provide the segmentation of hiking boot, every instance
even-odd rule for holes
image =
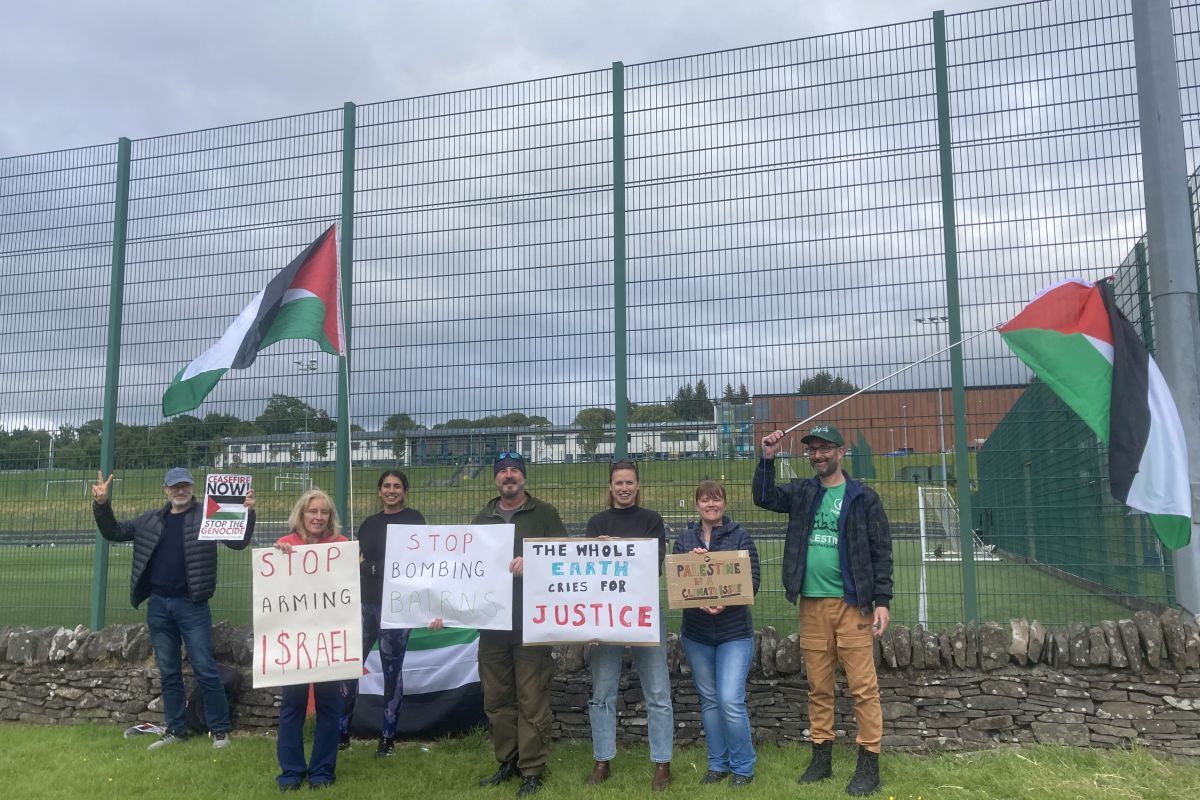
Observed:
[[[395,747],[394,738],[388,737],[381,737],[375,755],[377,757],[389,757],[394,755]]]
[[[522,777],[521,784],[517,792],[517,797],[523,797],[535,794],[542,788],[543,780],[541,774],[535,775],[527,775]]]
[[[665,791],[672,783],[673,779],[669,762],[656,764],[654,774],[651,785],[652,791]]]
[[[831,762],[833,742],[813,743],[811,761],[804,773],[795,781],[800,784],[808,784],[826,780],[832,777],[832,766]]]
[[[345,751],[349,749],[351,745],[351,738],[349,732],[344,732],[339,735],[338,751]]]
[[[585,785],[592,786],[598,785],[608,780],[611,774],[609,761],[596,761],[593,770],[585,782]]]
[[[699,783],[703,785],[707,785],[719,783],[726,778],[730,774],[727,772],[710,770],[700,779]]]
[[[230,743],[230,735],[225,731],[224,733],[217,733],[213,735],[212,746],[215,749],[224,749],[229,747]]]
[[[519,775],[515,760],[502,762],[495,773],[489,777],[480,781],[479,783],[480,787],[495,786],[514,778]]]
[[[160,738],[149,745],[147,750],[155,750],[182,742],[184,738],[168,731]]]
[[[863,796],[871,794],[879,790],[882,785],[880,777],[878,760],[879,754],[868,750],[860,745],[858,749],[858,758],[855,772],[846,788],[847,794],[854,796]]]
[[[733,774],[730,784],[733,788],[746,786],[753,782],[754,778],[753,774],[749,775]]]

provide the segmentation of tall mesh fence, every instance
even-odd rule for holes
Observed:
[[[159,401],[172,376],[216,339],[263,285],[319,234],[352,209],[351,423],[349,527],[378,507],[373,483],[383,467],[401,466],[411,478],[410,502],[433,522],[466,523],[494,491],[490,460],[503,449],[527,455],[530,492],[555,504],[573,532],[604,506],[608,463],[621,452],[639,459],[645,502],[678,530],[696,518],[691,492],[703,477],[725,481],[731,515],[756,536],[765,570],[755,619],[787,625],[794,616],[778,581],[786,519],[756,508],[749,489],[760,435],[793,424],[949,343],[952,326],[970,338],[1013,316],[1040,288],[1068,276],[1096,279],[1115,273],[1123,307],[1153,347],[1129,0],[1029,4],[945,17],[948,119],[939,119],[935,29],[928,20],[358,107],[350,131],[342,109],[132,142],[115,444],[115,511],[124,518],[159,504],[165,468],[251,473],[259,499],[259,545],[284,532],[289,507],[304,487],[336,488],[338,363],[308,342],[278,342],[248,370],[229,373],[197,411],[164,421]],[[824,415],[847,435],[849,469],[879,492],[893,524],[897,620],[938,625],[965,619],[965,561],[973,561],[981,619],[1101,620],[1173,600],[1170,556],[1108,494],[1103,449],[990,333],[962,345],[965,392],[955,399],[949,352],[930,359]],[[72,624],[87,620],[94,546],[88,487],[99,463],[117,155],[113,146],[0,159],[0,309],[10,381],[0,412],[0,597],[5,623]],[[918,501],[919,486],[971,507],[980,552],[935,552],[921,543],[946,535]],[[1200,23],[1194,4],[1178,4],[1174,20],[1190,172],[1196,165],[1195,49]],[[240,623],[249,620],[248,557],[224,550],[214,615]],[[941,136],[951,143],[959,303],[948,304]],[[105,619],[138,620],[127,601],[129,547],[110,548]],[[781,476],[808,476],[798,433],[786,440]],[[964,415],[968,449],[955,448],[955,411]],[[344,173],[346,142],[353,142],[353,174]],[[958,485],[960,458],[971,485]]]

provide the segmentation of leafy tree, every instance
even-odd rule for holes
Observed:
[[[424,430],[425,426],[418,423],[407,413],[402,412],[390,415],[382,426],[382,430],[388,431]]]
[[[301,432],[307,429],[310,432],[332,432],[336,430],[336,423],[324,409],[316,409],[303,401],[287,395],[273,394],[260,415],[254,421],[264,434],[287,434]]]
[[[643,404],[635,406],[629,414],[628,421],[632,423],[648,423],[678,421],[678,418],[670,405],[654,404]]]
[[[579,443],[582,450],[590,455],[595,453],[603,437],[605,426],[614,424],[617,416],[612,409],[597,407],[583,408],[575,417],[573,424],[580,428]]]
[[[798,394],[812,395],[827,394],[847,394],[855,392],[858,387],[848,380],[839,376],[834,376],[830,372],[822,370],[802,381],[797,391]]]

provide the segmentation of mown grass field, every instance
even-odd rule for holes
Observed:
[[[0,624],[71,625],[88,622],[94,554],[87,474],[43,473],[0,474],[0,542],[39,543],[52,532],[74,532],[75,543],[52,547],[0,546]],[[679,528],[695,517],[691,494],[700,478],[724,479],[730,495],[729,514],[754,528],[763,572],[762,590],[755,607],[756,622],[794,631],[794,609],[783,597],[779,574],[786,517],[761,510],[752,504],[749,484],[755,462],[748,460],[685,460],[642,464],[643,505],[660,510],[671,526]],[[1004,622],[1013,617],[1037,618],[1048,624],[1080,620],[1095,621],[1125,617],[1132,612],[1106,599],[1029,566],[1004,561],[975,564],[980,618]],[[410,468],[410,502],[432,522],[466,523],[495,492],[490,468],[447,487],[456,467]],[[607,464],[530,465],[529,491],[557,506],[566,524],[580,528],[590,515],[604,508]],[[221,548],[219,589],[212,603],[215,618],[240,624],[250,621],[249,555]],[[297,474],[290,469],[253,471],[261,521],[255,545],[266,546],[283,533],[284,521],[300,487],[292,481],[276,482],[281,474]],[[961,564],[949,562],[926,566],[929,626],[943,628],[963,619]],[[917,623],[921,557],[917,541],[897,536],[894,545],[896,598],[893,605],[893,620],[910,625]],[[163,501],[160,470],[119,474],[113,502],[119,517],[132,516]],[[105,620],[111,622],[141,621],[144,615],[128,604],[129,545],[110,546]],[[917,517],[915,484],[876,479],[871,484],[879,491],[898,532],[912,533]],[[353,517],[358,520],[378,509],[374,488],[379,469],[355,469]],[[313,485],[332,488],[335,480],[330,469],[309,472]],[[928,463],[933,455],[897,457],[899,470],[907,463]],[[668,620],[677,627],[676,614]]]
[[[237,735],[228,751],[213,751],[206,740],[195,739],[163,751],[147,752],[147,738],[123,740],[120,727],[104,725],[41,727],[11,723],[0,726],[0,782],[7,797],[35,800],[67,798],[169,798],[173,800],[250,800],[277,797],[274,735]],[[1200,766],[1157,758],[1146,750],[1110,751],[1046,747],[1031,748],[925,757],[885,753],[881,761],[884,789],[873,797],[883,800],[993,800],[997,799],[1178,800],[1200,792]],[[335,798],[479,798],[483,800],[514,797],[515,784],[481,790],[476,783],[495,768],[487,738],[476,734],[461,738],[400,744],[393,759],[374,759],[374,742],[358,742],[338,759],[337,782],[325,795]],[[598,788],[582,785],[592,765],[590,742],[554,744],[546,783],[540,796],[569,800],[649,796],[649,759],[644,746],[622,748],[613,763],[613,779]],[[792,796],[823,800],[845,797],[844,786],[854,768],[851,748],[835,747],[834,780],[800,790],[793,781],[806,764],[807,747],[759,746],[755,783],[735,792],[740,799],[763,800]],[[675,782],[661,797],[725,797],[731,792],[727,785],[697,786],[706,766],[704,748],[676,748],[672,764]]]

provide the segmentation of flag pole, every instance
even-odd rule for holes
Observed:
[[[855,397],[929,360],[947,352],[985,334],[996,331],[1000,326],[997,325],[966,337],[903,367],[876,381],[858,390],[790,427],[783,431],[784,435],[789,434],[806,424]]]

